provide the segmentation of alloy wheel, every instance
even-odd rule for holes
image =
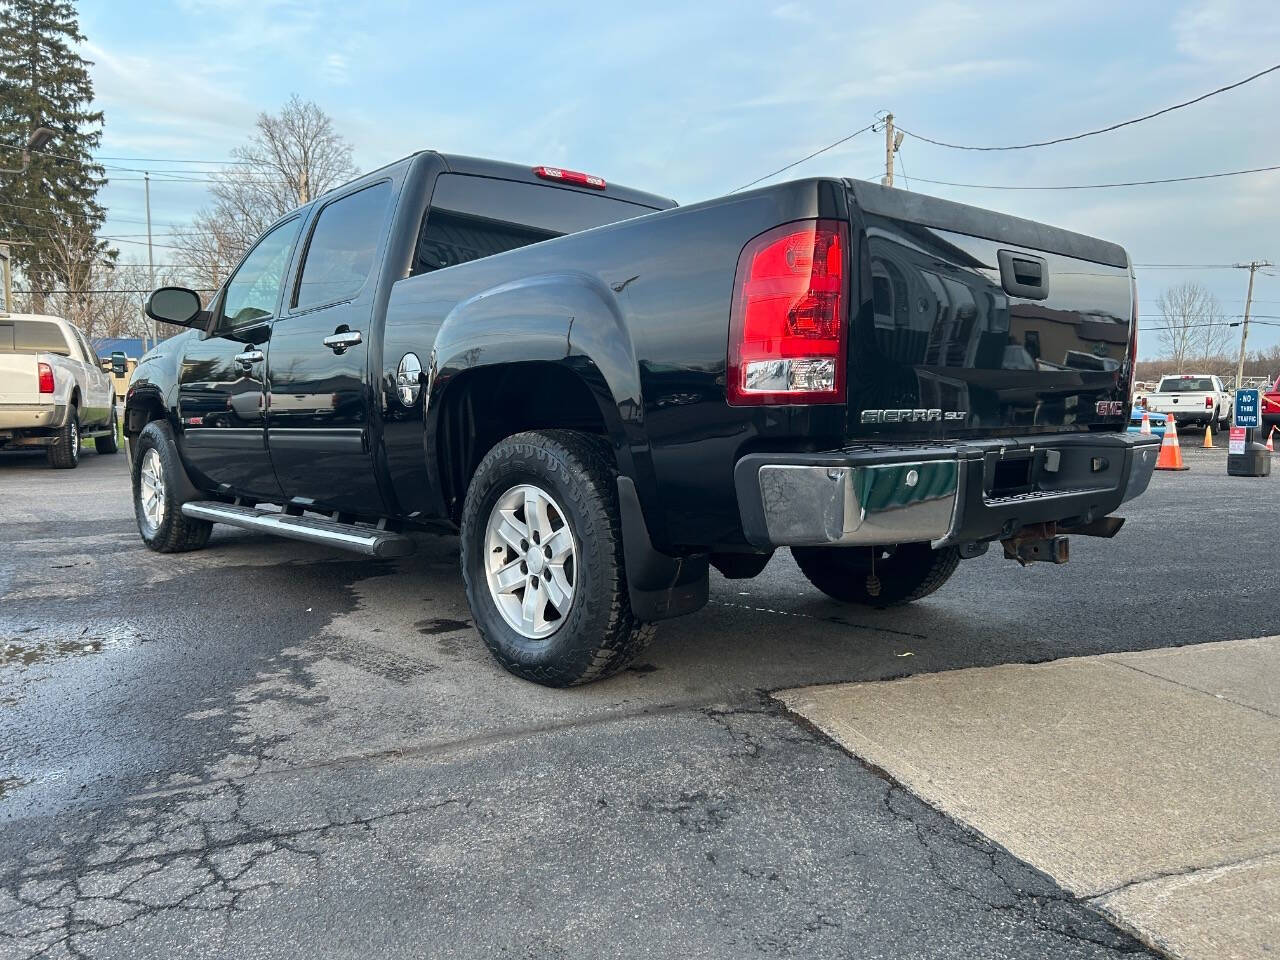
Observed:
[[[532,484],[521,484],[506,491],[494,504],[487,523],[485,541],[485,572],[490,593],[495,605],[509,626],[528,639],[543,639],[556,632],[563,623],[572,606],[578,574],[578,547],[566,515],[557,502],[544,489]]]

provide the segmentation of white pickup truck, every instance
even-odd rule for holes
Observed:
[[[1202,427],[1211,424],[1218,429],[1223,429],[1230,423],[1233,413],[1234,397],[1224,389],[1219,377],[1207,374],[1181,374],[1165,376],[1161,379],[1155,391],[1147,395],[1146,404],[1148,410],[1156,413],[1173,414],[1179,427],[1196,424]]]
[[[93,438],[98,453],[117,453],[117,413],[115,392],[110,374],[102,369],[89,342],[75,326],[58,317],[28,314],[0,314],[0,449],[19,447],[45,447],[49,464],[56,468],[74,468],[78,463],[82,437]]]

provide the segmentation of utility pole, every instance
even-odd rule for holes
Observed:
[[[1233,266],[1239,269],[1249,269],[1249,277],[1243,318],[1240,350],[1235,380],[1236,389],[1240,389],[1242,385],[1248,333],[1255,273],[1259,269],[1272,266],[1270,261],[1255,261],[1247,263],[1238,263]]]
[[[895,149],[894,138],[894,117],[893,113],[887,113],[884,119],[885,129],[885,174],[882,180],[882,186],[893,187],[894,172],[893,163]]]
[[[896,130],[894,124],[894,117],[892,113],[887,113],[884,118],[885,132],[885,173],[881,181],[882,185],[893,188],[894,182],[894,156],[899,149],[905,136],[904,132]]]
[[[10,266],[10,254],[8,245],[0,242],[0,296],[4,297],[0,303],[0,317],[12,311],[12,292]]]
[[[149,172],[144,172],[144,183],[146,218],[149,277],[149,286],[151,290],[155,291],[155,272],[152,242],[151,207],[150,208]],[[157,343],[157,332],[155,320],[151,320],[148,325],[150,332],[152,347]],[[144,353],[147,348],[145,331],[144,333]]]

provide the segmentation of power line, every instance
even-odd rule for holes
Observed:
[[[1280,64],[1276,64],[1241,80],[1216,89],[1196,97],[1138,117],[1074,135],[1061,137],[1043,141],[1022,144],[999,146],[985,146],[963,145],[932,139],[905,129],[898,125],[899,129],[916,139],[939,146],[953,149],[973,151],[1005,151],[1029,149],[1078,140],[1112,131],[1148,120],[1162,115],[1203,101],[1209,98],[1244,85],[1280,69]]]
[[[253,165],[253,161],[219,159],[221,160],[201,159],[180,159],[149,157],[90,156],[87,162],[94,165],[104,165],[99,161],[145,162],[158,163],[181,163],[215,165]],[[40,156],[67,162],[82,163],[86,162],[86,158],[57,154],[45,151],[40,151]],[[21,145],[16,145],[0,143],[0,149],[20,151],[25,148]]]
[[[1017,191],[1062,191],[1111,188],[1177,183],[1223,178],[1280,170],[1280,164],[1270,166],[1200,175],[1146,180],[1085,184],[1061,185],[1010,185],[965,183],[915,177],[918,182],[964,188]]]
[[[810,154],[730,191],[731,194],[745,189],[781,173],[834,148],[875,127],[879,121],[876,121]]]

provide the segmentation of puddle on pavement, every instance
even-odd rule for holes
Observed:
[[[130,628],[118,626],[99,627],[61,628],[28,627],[15,630],[0,630],[0,667],[16,666],[26,667],[43,662],[66,658],[84,656],[131,644],[137,640],[136,635]]]

